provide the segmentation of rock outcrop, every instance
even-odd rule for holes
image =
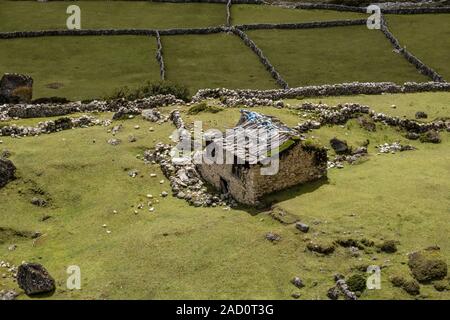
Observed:
[[[27,75],[12,73],[7,73],[3,75],[0,81],[0,103],[29,103],[32,98],[32,93],[33,79]]]
[[[0,158],[0,188],[4,187],[7,183],[15,178],[15,174],[16,168],[12,162],[11,160],[4,158]]]

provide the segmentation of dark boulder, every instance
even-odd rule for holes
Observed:
[[[423,143],[440,143],[441,141],[441,139],[439,134],[440,133],[435,130],[429,130],[420,136],[420,141]]]
[[[330,144],[334,151],[338,154],[344,154],[349,152],[350,151],[346,141],[337,139],[338,138],[334,138],[330,140]]]
[[[12,162],[11,160],[4,158],[0,158],[0,188],[4,187],[8,182],[14,179],[15,179],[15,174],[16,168]]]
[[[425,112],[421,111],[417,111],[419,112],[416,112],[415,117],[417,119],[424,119],[428,118],[428,116]]]
[[[301,222],[297,222],[296,225],[295,225],[298,230],[302,232],[307,233],[309,230],[309,225],[305,224]]]
[[[313,252],[316,252],[321,254],[328,255],[334,252],[335,248],[334,245],[330,244],[323,244],[311,242],[307,244],[307,249]]]
[[[373,119],[368,117],[359,117],[357,120],[360,126],[364,129],[371,132],[375,132],[376,130],[376,125]]]
[[[337,287],[333,287],[329,289],[327,293],[327,297],[331,299],[332,300],[337,300],[339,297],[341,293],[339,289]]]
[[[29,103],[32,99],[32,95],[33,79],[27,75],[11,73],[7,73],[3,75],[0,81],[0,95],[5,103]]]
[[[410,132],[406,133],[405,137],[408,139],[412,140],[416,140],[420,138],[420,135],[417,133],[413,132]]]
[[[382,252],[389,253],[394,253],[398,250],[397,249],[396,241],[392,240],[386,240],[380,245],[380,249]]]
[[[17,276],[17,281],[20,288],[24,290],[27,295],[33,295],[53,292],[55,289],[55,281],[50,275],[46,269],[42,265],[35,263],[26,263],[19,266]]]

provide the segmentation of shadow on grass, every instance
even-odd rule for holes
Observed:
[[[259,206],[249,206],[239,205],[238,209],[245,211],[251,215],[256,215],[260,213],[270,211],[272,207],[278,203],[309,193],[313,192],[322,186],[329,183],[328,177],[325,177],[318,180],[304,184],[297,185],[287,189],[275,192],[264,197]]]

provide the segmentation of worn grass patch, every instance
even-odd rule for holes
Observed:
[[[119,87],[127,86],[134,87],[141,85],[148,80],[153,81],[159,81],[159,67],[154,56],[156,51],[156,40],[151,37],[116,36],[112,37],[52,37],[28,39],[13,39],[0,41],[0,74],[9,72],[24,73],[34,78],[33,98],[56,96],[66,97],[72,100],[103,97]],[[47,85],[57,82],[63,85],[58,89],[52,89]]]
[[[303,299],[326,299],[326,292],[333,284],[333,274],[337,272],[349,275],[372,264],[382,265],[382,290],[365,290],[361,299],[409,299],[413,297],[390,283],[389,277],[398,274],[408,277],[407,252],[439,244],[445,262],[450,263],[449,225],[445,223],[450,204],[449,189],[450,136],[442,132],[443,143],[436,145],[411,141],[419,150],[376,156],[374,144],[404,139],[401,132],[387,128],[367,133],[351,120],[346,126],[325,127],[310,134],[325,144],[333,136],[347,139],[351,146],[370,138],[369,160],[357,165],[329,171],[328,180],[297,187],[270,196],[276,206],[311,226],[308,234],[299,233],[293,225],[285,225],[275,220],[266,212],[256,214],[242,210],[225,211],[220,208],[195,208],[176,198],[159,196],[160,192],[169,189],[168,182],[158,183],[163,177],[157,165],[146,165],[136,156],[159,141],[167,141],[174,128],[170,124],[156,125],[137,117],[131,120],[119,121],[125,127],[117,135],[123,142],[116,147],[106,143],[111,136],[103,126],[71,130],[32,138],[14,139],[2,136],[3,147],[13,151],[12,160],[18,168],[18,179],[0,190],[0,220],[3,228],[39,231],[47,236],[35,246],[31,239],[19,240],[15,251],[6,250],[13,240],[0,245],[1,258],[18,265],[22,260],[42,262],[60,284],[53,298],[109,299],[118,298],[152,299],[165,298],[220,298],[289,299],[295,288],[289,281],[295,276],[300,276],[306,285],[301,291]],[[320,256],[305,249],[310,239],[317,243],[330,243],[347,238],[373,241],[377,245],[387,239],[398,241],[398,251],[392,254],[377,252],[376,245],[358,258],[351,257],[348,248],[338,246],[330,256]],[[186,116],[187,108],[181,108],[186,124],[195,119],[207,122],[206,127],[234,125],[239,115],[239,109],[228,109],[216,114],[202,112],[195,116]],[[52,207],[35,207],[18,190],[27,188],[26,179],[32,180],[52,197]],[[80,265],[82,274],[82,291],[65,290],[66,268],[70,265]],[[270,114],[277,113],[292,124],[303,120],[298,115],[287,110],[260,107],[254,110]],[[422,285],[421,298],[449,299],[449,291],[438,292],[430,285]],[[148,192],[160,201],[154,204],[155,212],[137,208],[141,202],[146,206]],[[264,239],[267,232],[279,234],[282,240],[275,244]],[[407,95],[401,95],[402,103],[397,103],[399,109],[408,109]],[[129,177],[126,169],[138,169],[139,175],[135,178]],[[14,282],[4,279],[1,286],[5,288],[15,287]],[[409,94],[410,100],[420,105],[421,97]],[[138,139],[133,143],[127,142],[127,137],[133,133]],[[42,221],[42,215],[52,215],[51,219]],[[163,107],[163,114],[171,111]],[[156,131],[147,131],[151,125]],[[157,173],[156,179],[149,173]]]
[[[277,88],[277,85],[252,51],[244,45],[238,37],[230,34],[215,34],[211,35],[162,36],[164,51],[164,57],[167,70],[167,79],[188,85],[193,93],[200,88],[212,88],[217,87],[262,89]]]
[[[447,80],[450,80],[450,66],[449,62],[450,42],[450,14],[422,14],[420,15],[387,15],[387,20],[391,31],[398,39],[403,47],[404,46],[426,64],[433,68]]]
[[[364,82],[373,82],[389,81],[399,83],[403,83],[407,81],[427,81],[426,77],[421,74],[401,56],[392,52],[392,47],[381,32],[377,30],[370,30],[363,26],[349,26],[332,28],[308,30],[254,30],[248,32],[249,37],[261,48],[270,61],[285,79],[291,87],[308,85],[329,84],[357,81]]]
[[[81,8],[81,28],[87,29],[132,28],[155,28],[159,29],[172,28],[205,27],[225,24],[225,5],[217,4],[185,3],[181,4],[165,3],[156,3],[137,1],[77,1],[76,5]],[[66,29],[66,21],[69,15],[65,12],[70,3],[64,2],[55,2],[41,3],[30,1],[0,1],[0,31],[25,31],[59,29]]]
[[[329,10],[307,10],[284,8],[275,6],[261,5],[235,4],[232,7],[232,24],[245,24],[268,23],[296,23],[318,21],[354,19],[362,19],[368,16],[361,13],[345,12],[341,12]]]

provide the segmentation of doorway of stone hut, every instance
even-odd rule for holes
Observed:
[[[220,188],[222,193],[224,194],[228,194],[229,192],[229,187],[228,183],[224,178],[220,177]]]

